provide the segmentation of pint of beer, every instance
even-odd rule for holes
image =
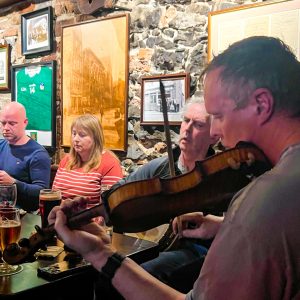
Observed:
[[[41,218],[42,228],[44,228],[48,226],[48,221],[47,219],[50,212],[54,206],[56,206],[60,205],[61,201],[61,192],[58,190],[47,189],[43,189],[40,191],[39,198],[39,206]]]
[[[9,208],[5,207],[7,208],[0,208],[0,249],[3,251],[7,245],[14,243],[16,243],[20,236],[21,227],[21,223],[20,219],[19,210],[15,208]]]

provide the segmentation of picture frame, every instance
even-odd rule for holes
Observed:
[[[9,44],[0,44],[0,91],[6,91],[10,89],[10,78],[9,74],[10,60],[10,48]]]
[[[164,125],[159,83],[160,79],[164,85],[168,110],[168,118],[170,125],[180,125],[182,118],[182,109],[186,100],[189,96],[190,86],[190,78],[188,73],[177,73],[179,74],[174,74],[151,76],[146,76],[142,77],[141,88],[141,125]]]
[[[45,147],[49,152],[55,150],[56,144],[56,61],[51,61],[47,62],[43,62],[19,65],[12,66],[11,75],[12,101],[16,101],[20,103],[25,107],[28,120],[28,124],[26,130],[26,134]]]
[[[21,34],[22,54],[26,56],[27,55],[39,54],[45,52],[51,52],[53,48],[53,9],[51,6],[45,8],[21,15]]]
[[[71,125],[74,119],[83,114],[92,114],[98,116],[101,122],[103,128],[105,143],[104,148],[119,151],[126,151],[127,147],[127,113],[128,81],[129,47],[129,14],[121,14],[110,17],[66,26],[62,27],[62,141],[62,147],[70,147],[71,141]]]
[[[298,59],[300,59],[300,37],[299,33],[300,15],[300,1],[280,0],[282,1],[256,3],[213,12],[208,13],[208,58],[209,62],[215,56],[222,52],[231,44],[242,39],[252,36],[260,35],[278,37],[291,47]]]

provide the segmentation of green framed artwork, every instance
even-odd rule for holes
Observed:
[[[56,144],[56,137],[55,139],[56,127],[55,91],[56,83],[56,61],[51,61],[49,62],[44,62],[12,66],[11,80],[12,82],[12,100],[23,104],[26,110],[28,120],[28,124],[26,130],[27,135],[34,139],[46,148],[55,148]]]

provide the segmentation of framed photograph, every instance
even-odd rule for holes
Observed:
[[[188,73],[181,73],[175,74],[142,77],[141,97],[142,101],[141,106],[141,125],[162,125],[164,122],[163,117],[159,80],[161,79],[164,85],[167,104],[168,112],[168,118],[170,125],[179,125],[181,122],[181,117],[182,108],[186,100],[189,96],[189,90],[190,86],[189,75]]]
[[[28,120],[28,124],[26,130],[27,135],[34,139],[40,144],[52,151],[56,145],[55,133],[56,134],[56,85],[56,61],[51,61],[49,62],[44,62],[12,66],[11,81],[12,79],[12,100],[23,104],[26,110]]]
[[[4,44],[0,44],[0,92],[1,90],[4,91],[9,90],[10,84],[9,72],[10,58],[9,51],[10,49],[8,44],[2,45]]]
[[[24,55],[30,55],[44,52],[48,52],[52,51],[53,43],[53,11],[52,7],[47,7],[42,9],[21,15],[21,19],[22,53]]]
[[[73,120],[80,115],[88,113],[98,116],[103,126],[105,142],[105,148],[113,150],[125,151],[127,148],[127,106],[128,84],[128,71],[129,39],[128,35],[129,29],[128,14],[123,14],[112,17],[101,19],[90,22],[63,27],[62,34],[62,98],[63,102],[62,121],[63,134],[62,135],[62,146],[70,146],[71,140],[71,125]]]
[[[298,59],[300,59],[300,1],[285,1],[267,2],[257,3],[213,12],[209,13],[208,20],[208,56],[209,60],[223,51],[230,45],[239,40],[252,36],[259,36],[257,35],[278,37],[291,47]]]

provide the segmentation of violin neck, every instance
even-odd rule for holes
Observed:
[[[106,223],[109,221],[109,218],[103,203],[102,203],[95,206],[85,210],[81,211],[80,212],[75,214],[68,218],[68,220],[67,224],[69,228],[74,229],[79,228],[80,226],[88,224],[91,220],[92,219],[96,217],[101,216],[103,217]],[[43,230],[49,233],[54,232],[54,225],[52,224]]]
[[[73,229],[77,228],[90,222],[92,218],[98,217],[101,216],[104,218],[105,222],[108,222],[109,218],[104,205],[105,204],[101,203],[86,210],[84,210],[70,217],[68,221],[68,226]]]

